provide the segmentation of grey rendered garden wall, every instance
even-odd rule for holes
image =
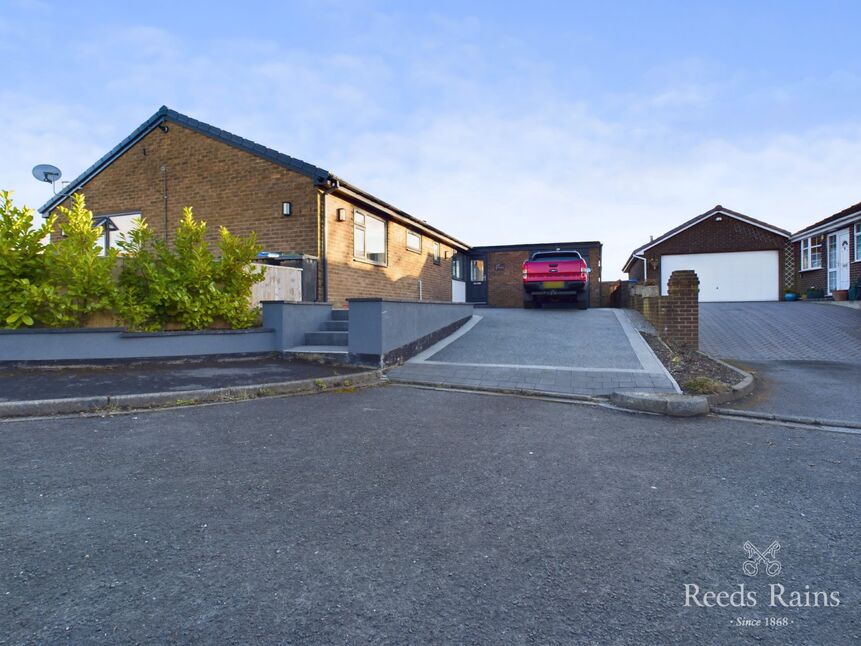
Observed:
[[[192,357],[211,355],[267,353],[273,351],[275,332],[270,329],[257,328],[248,330],[215,330],[184,332],[130,333],[122,329],[70,329],[0,330],[0,362],[72,362],[129,359]]]
[[[473,305],[462,303],[420,302],[378,299],[348,299],[350,316],[349,351],[351,356],[364,361],[377,357],[384,364],[394,363],[409,358],[448,334],[471,318],[473,311]]]

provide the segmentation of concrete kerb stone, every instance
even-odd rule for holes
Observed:
[[[755,385],[755,379],[753,375],[739,368],[700,351],[701,354],[737,373],[743,378],[740,381],[733,385],[731,390],[723,393],[716,393],[707,396],[710,405],[715,406],[743,398],[753,392]]]
[[[514,385],[514,387],[481,385],[477,382],[473,384],[465,380],[459,383],[451,382],[441,382],[423,379],[406,377],[399,377],[395,383],[399,385],[410,385],[450,390],[458,390],[538,397],[549,397],[574,401],[597,403],[606,402],[605,398],[589,395],[537,389],[528,387],[527,385],[521,386]]]
[[[105,396],[95,396],[93,397],[79,397],[59,399],[34,400],[20,401],[0,402],[0,418],[9,417],[25,417],[61,414],[90,412],[107,408],[109,404],[109,398]]]
[[[674,393],[657,393],[633,391],[616,391],[610,395],[610,401],[615,405],[622,408],[676,417],[689,417],[706,415],[711,411],[707,397],[698,395],[685,395]]]
[[[0,402],[0,418],[25,417],[92,412],[115,409],[137,409],[250,399],[270,396],[313,393],[336,389],[376,385],[385,379],[381,369],[365,372],[314,379],[235,386],[220,388],[104,396],[9,402]]]
[[[731,417],[739,417],[756,420],[781,422],[811,426],[846,428],[861,429],[861,421],[851,420],[840,420],[828,418],[814,418],[803,416],[785,415],[755,411],[741,410],[718,407],[713,407],[711,412],[721,415]]]

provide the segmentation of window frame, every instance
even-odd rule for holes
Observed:
[[[434,240],[432,242],[431,253],[433,260],[433,264],[437,265],[441,265],[441,257],[442,251],[440,242]]]
[[[459,254],[455,254],[452,259],[451,272],[451,276],[452,280],[465,281],[464,270],[463,256]]]
[[[811,237],[800,239],[800,272],[820,270],[823,268],[822,262],[823,250],[823,245],[821,239],[812,235]],[[814,249],[818,249],[816,256],[818,263],[816,266],[813,265]],[[813,244],[815,238],[820,241],[816,244]]]
[[[487,278],[486,264],[484,258],[471,258],[469,261],[469,280],[474,283],[485,282]],[[480,265],[481,269],[481,278],[476,278],[473,269],[478,267]]]
[[[354,209],[353,214],[353,260],[377,266],[386,267],[388,264],[388,232],[387,221],[383,218],[367,213],[358,209]],[[383,261],[374,260],[368,257],[367,250],[367,223],[368,219],[374,220],[382,224],[383,230]],[[362,231],[363,245],[363,255],[356,255],[356,233],[357,229]]]
[[[406,229],[405,238],[405,246],[408,251],[415,253],[421,253],[423,248],[423,236],[409,229]],[[411,247],[409,242],[412,235],[418,239],[418,248]]]
[[[854,234],[853,238],[854,246],[854,262],[861,262],[861,221],[857,221],[859,222],[854,223]]]
[[[107,256],[109,249],[116,249],[119,254],[123,252],[112,243],[120,237],[123,233],[114,221],[115,218],[131,218],[132,227],[127,230],[130,231],[134,228],[134,222],[135,218],[141,219],[142,215],[140,211],[130,211],[126,212],[93,215],[93,226],[98,227],[103,229],[101,240],[101,249],[100,256]]]

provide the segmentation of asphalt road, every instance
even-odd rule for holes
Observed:
[[[0,643],[488,643],[669,644],[794,643],[851,644],[860,639],[858,551],[861,436],[704,418],[685,421],[634,415],[585,406],[390,386],[357,392],[275,399],[119,416],[0,423],[0,569]],[[794,590],[838,591],[840,607],[768,608],[768,583]],[[744,608],[684,607],[686,583],[704,590],[757,592],[758,606]],[[776,577],[743,575],[745,540],[763,549],[778,539],[782,572]],[[786,618],[786,627],[736,627],[738,619]]]

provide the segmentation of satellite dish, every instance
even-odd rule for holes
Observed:
[[[52,165],[46,164],[39,164],[32,169],[32,173],[35,178],[40,181],[47,182],[52,184],[61,178],[62,174],[59,168]]]

